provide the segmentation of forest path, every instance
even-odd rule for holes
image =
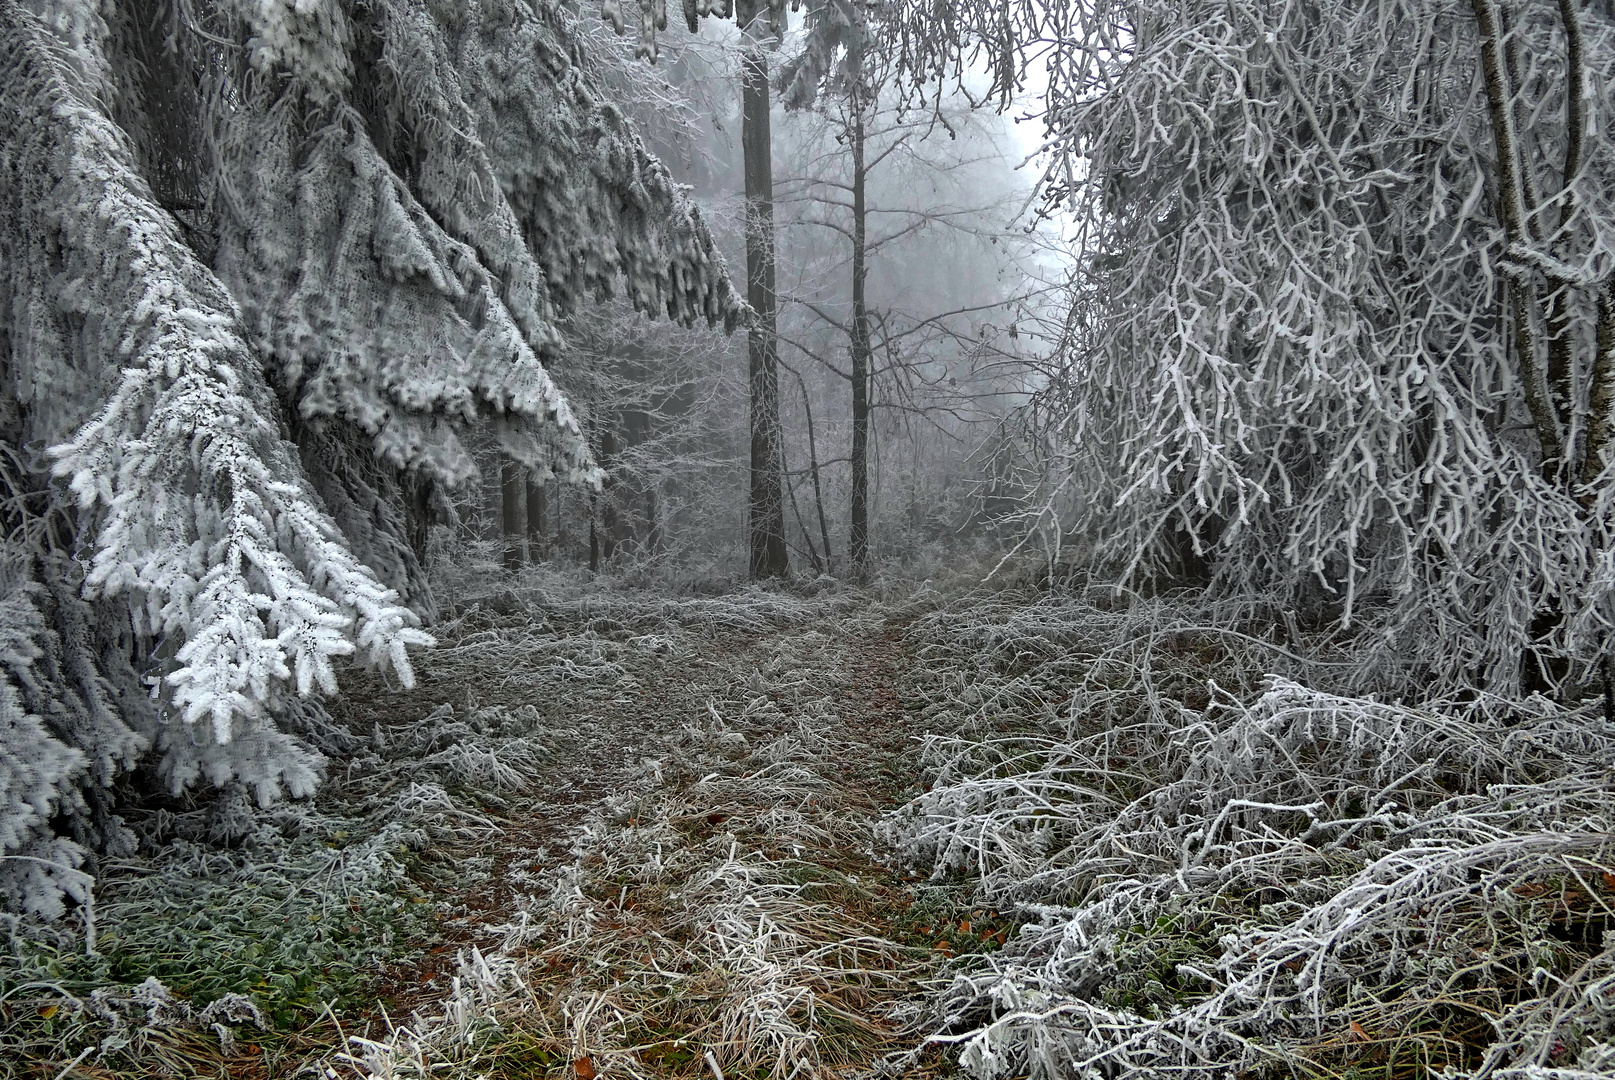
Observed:
[[[845,595],[807,599],[754,589],[735,597],[666,601],[643,596],[497,597],[456,619],[439,648],[423,658],[421,685],[406,698],[361,697],[344,720],[407,733],[429,701],[435,716],[528,717],[546,751],[497,810],[497,830],[435,855],[443,936],[420,965],[393,971],[383,999],[391,1016],[434,1013],[459,975],[462,988],[479,978],[503,1034],[480,1053],[478,1071],[491,1075],[623,1076],[736,1075],[810,1078],[859,1071],[905,1045],[899,1016],[947,953],[956,897],[945,888],[922,886],[876,861],[878,817],[916,791],[919,722],[905,710],[898,691],[911,657],[898,618],[865,598]],[[479,975],[466,967],[472,945],[494,961]]]

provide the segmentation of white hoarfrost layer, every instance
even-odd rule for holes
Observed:
[[[1157,603],[1152,617],[1053,600],[1018,611],[963,608],[922,627],[940,671],[925,687],[936,714],[964,731],[930,737],[926,750],[933,786],[887,822],[903,857],[939,872],[966,872],[993,903],[1018,906],[1027,924],[991,962],[960,975],[940,1006],[959,1032],[935,1037],[961,1046],[961,1062],[975,1077],[1228,1076],[1292,1060],[1350,1062],[1395,1044],[1459,1075],[1604,1075],[1615,1056],[1615,955],[1600,937],[1615,918],[1615,731],[1598,706],[1566,710],[1545,701],[1438,703],[1419,708],[1330,694],[1272,675],[1254,695],[1226,693],[1205,676],[1242,681],[1289,651],[1248,639],[1222,651],[1215,630]],[[975,658],[949,672],[947,655]]]

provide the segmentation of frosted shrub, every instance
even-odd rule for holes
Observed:
[[[1149,658],[1152,621],[1069,602],[1028,607],[1016,629],[988,605],[953,610],[922,625],[939,654],[995,630],[1021,647],[982,664],[968,687],[931,686],[925,697],[966,733],[929,739],[932,787],[889,819],[889,834],[905,858],[939,873],[962,870],[978,881],[984,901],[1017,906],[1026,925],[989,964],[960,974],[940,1006],[966,1033],[936,1037],[963,1044],[961,1061],[974,1076],[1232,1074],[1260,1067],[1382,1061],[1388,1052],[1460,1072],[1606,1061],[1615,1040],[1604,995],[1615,970],[1600,937],[1615,912],[1615,731],[1598,711],[1490,698],[1409,706],[1325,693],[1274,675],[1255,693],[1238,693],[1171,683],[1171,664]],[[981,711],[1009,709],[1015,686],[1069,666],[1065,707],[1016,715],[1011,734],[982,728]],[[1288,651],[1249,638],[1209,670],[1230,679]],[[1178,638],[1204,648],[1219,635],[1182,605]],[[1015,675],[1007,661],[1043,652],[1043,659]],[[1309,675],[1328,679],[1328,668],[1312,657]],[[1037,643],[1063,638],[1067,648],[1043,651]]]
[[[1026,414],[1028,521],[1035,519],[1053,555],[1074,540],[1129,583],[1187,581],[1232,596],[1263,592],[1304,618],[1367,626],[1359,656],[1363,688],[1574,689],[1606,650],[1611,618],[1610,439],[1615,429],[1615,139],[1615,19],[1608,5],[1538,0],[1368,0],[1275,4],[1245,0],[1061,0],[1038,4],[905,4],[907,64],[932,75],[963,49],[991,71],[1006,98],[1028,63],[1047,73],[1045,194],[1077,233],[1086,258],[1074,275],[1047,382]]]

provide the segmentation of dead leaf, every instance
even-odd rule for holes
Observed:
[[[50,1019],[56,1015],[59,1010],[59,1005],[52,1004],[47,1006],[40,1007],[37,1011],[38,1016],[45,1019]]]
[[[577,1076],[582,1080],[595,1080],[597,1074],[590,1057],[586,1056],[574,1060],[574,1069]]]
[[[965,934],[967,935],[971,933],[971,922],[967,919],[961,921],[959,928],[961,934]]]
[[[1361,1041],[1370,1041],[1370,1036],[1362,1026],[1356,1021],[1350,1022],[1350,1028],[1354,1036]]]

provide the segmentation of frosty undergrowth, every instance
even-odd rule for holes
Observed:
[[[858,917],[860,908],[880,904],[868,851],[871,820],[866,795],[848,780],[869,752],[833,701],[834,688],[846,684],[845,641],[871,632],[861,598],[829,596],[811,600],[760,590],[711,599],[572,590],[553,577],[488,599],[511,612],[530,588],[546,618],[572,618],[622,644],[608,653],[643,650],[689,670],[699,693],[669,702],[668,727],[650,731],[636,765],[602,778],[600,798],[570,833],[571,858],[544,871],[523,868],[532,855],[518,850],[506,878],[517,908],[506,925],[482,928],[483,945],[464,948],[446,1000],[380,1033],[349,1037],[332,1060],[371,1080],[437,1075],[516,1074],[539,1066],[630,1077],[737,1075],[828,1077],[903,1045],[893,1009],[925,971],[924,953],[897,945]],[[549,668],[587,691],[591,682],[623,694],[632,676],[597,666],[591,679],[555,658]],[[467,640],[467,647],[537,655],[545,639],[490,635]],[[642,737],[623,708],[624,741]],[[759,637],[770,645],[752,654],[744,646]]]
[[[974,1076],[1231,1075],[1257,1070],[1429,1067],[1460,1075],[1591,1077],[1615,1066],[1615,957],[1602,938],[1615,915],[1615,730],[1597,706],[1562,708],[1541,699],[1395,704],[1325,693],[1330,664],[1228,629],[1186,602],[1136,600],[1105,608],[1096,595],[976,599],[919,622],[913,636],[932,661],[914,680],[937,728],[924,749],[932,786],[887,823],[902,856],[939,874],[962,871],[999,904],[1016,904],[1026,923],[1004,951],[958,978],[940,1003],[965,1066]]]
[[[916,957],[839,911],[844,895],[867,898],[869,809],[845,777],[863,755],[826,696],[844,682],[842,635],[870,630],[862,596],[748,589],[729,596],[668,595],[578,573],[533,570],[511,579],[483,573],[472,556],[437,582],[457,614],[440,629],[445,643],[423,658],[418,689],[401,697],[359,677],[334,717],[313,709],[289,725],[332,762],[317,800],[260,809],[240,786],[209,805],[175,805],[130,816],[142,850],[101,868],[95,956],[67,918],[48,926],[12,921],[10,957],[0,960],[1,1041],[59,1069],[84,1050],[87,1068],[153,1070],[180,1060],[223,1060],[232,1069],[289,1067],[309,1045],[286,1036],[299,1028],[349,1055],[320,1057],[343,1075],[529,1075],[538,1055],[553,1063],[575,1055],[700,1073],[705,1059],[657,1032],[684,1022],[723,1063],[784,1061],[803,1078],[896,1043],[876,1021]],[[202,1018],[208,1003],[234,992],[258,1005],[262,1020]],[[190,1011],[147,1015],[150,997],[160,991]],[[479,881],[503,904],[496,917],[470,901]],[[746,643],[780,636],[790,642],[751,658]],[[100,1006],[110,1001],[129,1021],[119,1029]],[[681,699],[695,677],[712,695]],[[386,1021],[374,1000],[383,985],[390,999]],[[460,961],[441,968],[429,943]],[[852,863],[822,869],[827,852]]]

